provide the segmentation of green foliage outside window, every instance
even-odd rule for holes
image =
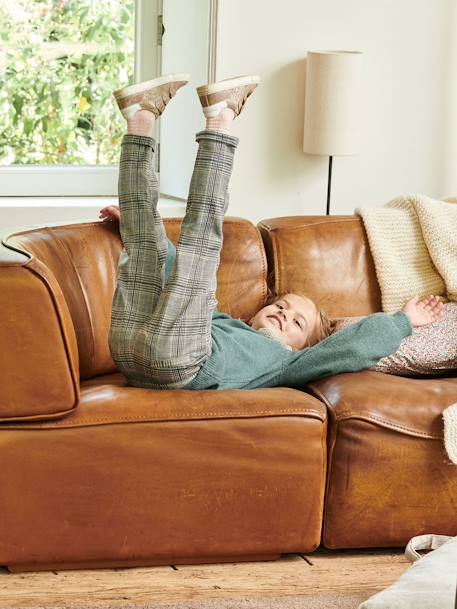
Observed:
[[[0,165],[23,164],[117,164],[120,142],[124,129],[123,120],[111,97],[112,91],[133,81],[134,21],[134,0],[0,0]]]

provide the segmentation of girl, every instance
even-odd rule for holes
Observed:
[[[246,324],[216,310],[216,276],[222,243],[223,220],[228,202],[227,191],[238,139],[230,134],[231,123],[242,111],[247,100],[259,83],[258,76],[243,76],[199,87],[197,91],[206,121],[205,129],[197,134],[198,150],[186,209],[176,250],[169,244],[157,207],[159,195],[158,182],[153,170],[154,124],[176,92],[189,81],[187,74],[171,74],[117,91],[113,94],[127,123],[127,132],[122,143],[119,183],[120,232],[125,250],[119,266],[118,281],[113,300],[109,345],[114,360],[130,385],[158,389],[216,389],[285,386],[296,387],[326,376],[369,368],[382,358],[397,350],[402,340],[411,333],[412,327],[430,324],[442,317],[442,305],[437,298],[413,299],[394,315],[375,314],[324,340],[324,318],[312,301],[299,294],[286,294],[264,307]],[[115,207],[101,210],[102,220],[116,217]]]

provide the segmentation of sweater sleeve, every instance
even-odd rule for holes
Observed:
[[[403,339],[411,334],[412,326],[408,317],[401,311],[392,315],[381,313],[374,314],[347,328],[331,336],[314,346],[292,354],[284,364],[279,380],[279,384],[287,386],[301,386],[305,383],[341,373],[358,371],[372,367],[381,359],[396,351]]]

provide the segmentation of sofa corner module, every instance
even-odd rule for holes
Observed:
[[[432,531],[438,534],[453,535],[457,533],[453,498],[457,496],[457,474],[447,461],[442,436],[441,412],[451,402],[457,400],[457,383],[438,378],[425,380],[391,376],[372,371],[340,375],[314,383],[311,388],[313,396],[320,398],[327,405],[329,417],[328,452],[328,468],[323,529],[323,544],[330,549],[403,546],[411,537]]]

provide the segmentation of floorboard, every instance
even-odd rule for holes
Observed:
[[[310,596],[352,595],[356,592],[363,593],[364,599],[389,585],[403,573],[409,564],[400,550],[354,551],[332,552],[323,550],[307,555],[286,555],[277,561],[204,565],[74,571],[60,571],[14,574],[1,570],[0,575],[0,609],[17,609],[66,607],[76,605],[89,608],[95,604],[97,608],[110,607],[140,607],[153,602],[159,603],[234,598],[275,597],[299,595]]]

